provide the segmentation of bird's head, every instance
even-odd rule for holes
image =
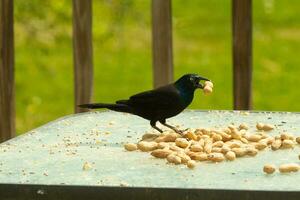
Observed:
[[[175,82],[175,85],[181,88],[189,89],[190,90],[194,90],[198,88],[202,89],[205,87],[199,82],[202,80],[209,81],[209,79],[202,77],[197,74],[185,74]]]

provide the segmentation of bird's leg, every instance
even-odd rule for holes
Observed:
[[[164,133],[163,132],[161,129],[154,125],[154,126],[151,127],[153,128],[160,132],[160,133]]]
[[[161,133],[163,132],[161,129],[156,126],[156,121],[150,121],[150,125],[155,129]]]
[[[160,123],[167,127],[171,129],[177,133],[181,134],[182,135],[184,131],[178,129],[173,126],[170,125],[166,123],[166,120],[163,120],[159,121]]]

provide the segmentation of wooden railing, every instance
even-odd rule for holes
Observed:
[[[233,57],[234,109],[251,109],[251,97],[252,57],[252,7],[251,9],[252,0],[232,0],[232,29],[233,37],[232,41],[233,53]],[[8,139],[14,136],[15,132],[15,115],[14,92],[14,61],[13,0],[0,0],[0,103],[0,142]],[[73,0],[73,41],[75,85],[75,112],[82,112],[86,110],[76,107],[78,104],[90,102],[91,100],[93,88],[93,66],[92,59],[93,55],[92,48],[92,0]],[[172,23],[171,0],[152,0],[152,12],[153,72],[154,88],[173,81],[173,65],[172,42]]]
[[[8,139],[14,136],[15,132],[15,108],[14,101],[15,97],[14,92],[14,43],[13,20],[13,1],[7,0],[0,0],[0,142]]]

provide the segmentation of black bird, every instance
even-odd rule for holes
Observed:
[[[99,103],[85,104],[79,105],[79,107],[86,108],[94,109],[99,108],[107,108],[114,111],[130,113],[136,115],[137,115],[150,121],[150,125],[154,128],[160,132],[163,131],[157,127],[156,122],[158,121],[165,126],[173,130],[178,133],[182,133],[183,132],[170,125],[166,123],[166,119],[174,116],[178,114],[184,110],[192,101],[194,96],[194,91],[198,88],[203,89],[204,86],[199,82],[202,80],[210,81],[206,78],[203,78],[196,74],[188,74],[184,75],[174,83],[163,86],[156,89],[151,90],[136,94],[132,96],[127,100],[119,100],[114,104]]]

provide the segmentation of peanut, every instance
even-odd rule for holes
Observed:
[[[170,144],[166,142],[159,142],[157,146],[158,149],[163,149],[170,146]]]
[[[245,144],[248,144],[249,143],[247,139],[245,138],[241,138],[241,142]]]
[[[276,171],[276,167],[274,165],[270,164],[266,164],[265,166],[264,164],[263,170],[265,173],[270,174],[274,173]]]
[[[253,134],[247,137],[248,142],[249,141],[254,142],[259,142],[257,141],[261,140],[262,136],[258,134]]]
[[[236,141],[232,141],[231,143],[231,141],[227,143],[230,148],[240,148],[241,146],[241,144],[240,143]]]
[[[280,136],[281,140],[286,140],[286,139],[290,140],[294,140],[294,136],[288,133],[281,133]]]
[[[255,144],[255,148],[259,150],[263,150],[264,149],[268,146],[266,142],[264,141],[260,141],[256,143]]]
[[[287,164],[283,164],[279,166],[279,171],[282,173],[295,172],[299,171],[300,167],[298,164],[294,163],[291,163]]]
[[[223,154],[221,153],[210,153],[210,155],[209,153],[207,157],[210,161],[215,162],[222,162],[225,158]]]
[[[220,132],[221,137],[222,135],[222,140],[225,142],[230,140],[232,137],[230,134],[229,132],[229,134],[225,132]],[[230,129],[229,128],[229,130],[230,130]]]
[[[191,158],[183,152],[177,152],[176,156],[180,157],[181,159],[181,163],[187,163],[190,159],[191,161]]]
[[[223,132],[227,134],[230,134],[231,133],[231,129],[227,127],[223,129]]]
[[[227,127],[231,130],[230,131],[229,133],[233,132],[231,131],[238,129],[232,124],[231,124]]]
[[[241,125],[240,123],[239,130],[248,130],[249,128],[247,124],[243,123]]]
[[[227,145],[226,144],[222,146],[222,150],[221,150],[223,154],[225,154],[230,151],[231,151],[231,148]]]
[[[212,145],[212,147],[221,147],[225,144],[224,143],[223,141],[216,141],[218,142],[214,142]]]
[[[241,134],[237,129],[233,129],[231,133],[232,138],[239,140],[240,140],[242,135]]]
[[[175,144],[179,147],[184,148],[188,147],[190,143],[184,138],[178,138],[175,140]]]
[[[218,147],[213,147],[211,151],[211,152],[216,153],[221,153],[222,152],[222,148]]]
[[[152,151],[156,149],[158,145],[156,142],[150,142],[142,141],[138,143],[137,146],[139,150],[140,148],[140,150],[145,152],[150,151]]]
[[[297,143],[300,144],[300,137],[297,137],[296,140]]]
[[[245,155],[246,155],[246,149],[244,148],[234,148],[230,149],[236,154],[236,157],[241,157]]]
[[[234,152],[232,151],[228,151],[225,155],[226,159],[232,161],[236,159],[236,156]]]
[[[246,151],[246,155],[251,156],[256,156],[258,152],[259,151],[255,148],[251,147],[248,147],[244,150]]]
[[[272,142],[271,146],[272,150],[277,150],[281,147],[282,143],[280,139],[276,139]]]
[[[199,140],[203,139],[204,140],[209,139],[211,137],[208,135],[201,135],[199,139]]]
[[[270,131],[274,129],[275,127],[273,125],[269,124],[257,123],[256,127],[258,131],[259,130],[266,131]]]
[[[178,152],[184,151],[185,150],[177,146],[170,146],[169,149],[173,151]]]
[[[203,148],[205,144],[205,140],[204,139],[200,139],[199,142],[199,143]]]
[[[217,141],[221,141],[222,140],[222,136],[218,134],[214,133],[212,136],[213,141],[216,142]]]
[[[263,130],[264,124],[262,123],[257,123],[256,126],[257,130]]]
[[[171,155],[170,153],[167,157],[167,161],[170,163],[179,164],[181,163],[181,158],[177,156],[175,156],[177,155],[173,153]]]
[[[265,141],[266,139],[267,145],[271,145],[275,140],[275,138],[270,136],[264,139]]]
[[[281,148],[284,149],[294,148],[294,142],[292,140],[286,139],[282,141],[282,143]]]
[[[214,87],[213,83],[210,81],[205,81],[204,84],[204,86],[208,86],[212,88]]]
[[[243,138],[246,134],[247,132],[247,130],[243,129],[242,129],[240,130],[239,131],[239,132]]]
[[[195,168],[196,166],[196,162],[193,160],[189,160],[187,163],[187,167],[191,169]]]
[[[128,151],[133,151],[137,150],[137,145],[133,143],[126,143],[128,144],[124,144],[124,148]]]
[[[203,152],[190,152],[189,155],[192,160],[204,161],[208,159],[207,156],[207,154]]]
[[[202,130],[203,129],[199,128],[197,129],[193,132],[197,135],[203,135]]]
[[[198,138],[196,134],[190,131],[186,133],[185,136],[187,138],[191,140],[198,140]]]
[[[203,90],[204,94],[207,95],[211,94],[213,91],[213,89],[209,86],[208,85],[204,87]]]
[[[169,133],[165,135],[160,136],[155,139],[156,142],[173,142],[180,136],[176,133],[172,133],[174,132],[170,133]]]
[[[159,158],[165,158],[173,152],[174,151],[172,151],[168,149],[157,149],[151,152],[152,157],[153,156]]]
[[[195,152],[199,152],[203,151],[203,147],[199,144],[194,144],[196,145],[192,145],[190,148],[191,151]]]
[[[142,141],[152,141],[159,137],[159,135],[157,134],[151,133],[147,133],[142,136]]]
[[[273,125],[269,124],[264,124],[263,129],[262,130],[266,131],[270,131],[274,129],[275,127]]]
[[[206,135],[210,136],[211,134],[211,130],[206,128],[205,128],[201,129],[201,130],[204,135]]]
[[[212,148],[212,144],[211,140],[206,140],[205,143],[204,147],[204,151],[207,153],[211,153]]]
[[[265,139],[271,136],[269,136],[269,135],[264,132],[260,132],[257,134],[261,135],[261,139]]]
[[[276,140],[281,139],[281,135],[276,135],[274,139]]]

